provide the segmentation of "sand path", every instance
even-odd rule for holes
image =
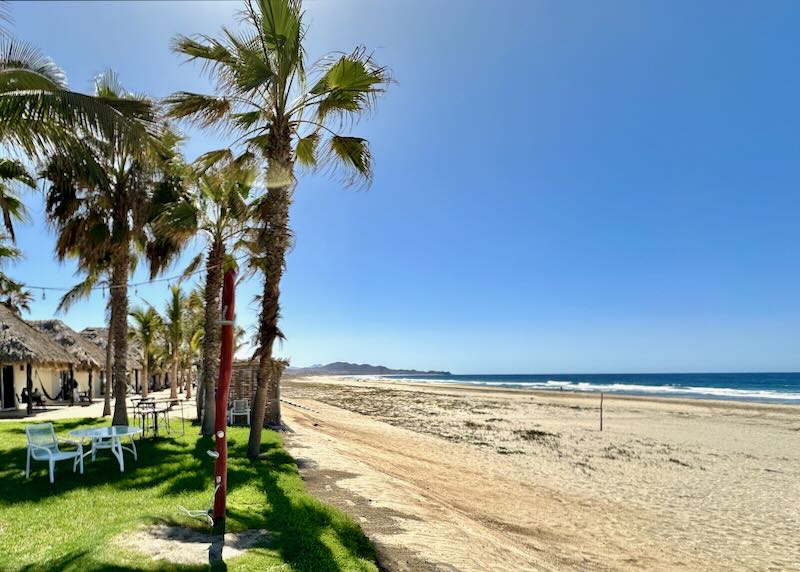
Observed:
[[[623,568],[635,564],[659,567],[663,563],[628,547],[608,543],[600,553],[592,529],[612,515],[617,520],[627,511],[617,506],[610,512],[604,503],[575,497],[528,482],[524,473],[515,474],[468,445],[453,443],[379,422],[365,416],[308,399],[300,404],[313,408],[314,412],[286,406],[284,419],[292,432],[287,440],[290,450],[307,473],[322,473],[307,476],[310,488],[354,515],[381,549],[388,569],[397,570],[453,570],[482,572],[488,570],[542,570]],[[348,493],[330,498],[334,486]],[[398,553],[394,548],[408,549]]]

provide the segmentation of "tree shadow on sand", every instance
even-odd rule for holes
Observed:
[[[343,569],[334,552],[334,546],[364,561],[364,570],[375,570],[368,562],[375,562],[375,550],[357,525],[341,513],[304,494],[304,489],[295,460],[275,443],[263,443],[260,458],[253,460],[246,459],[246,443],[231,442],[230,456],[233,461],[229,466],[229,488],[233,490],[256,476],[260,481],[267,503],[265,510],[243,510],[232,506],[228,512],[229,518],[243,528],[251,529],[260,528],[270,531],[270,537],[265,546],[275,551],[287,562],[300,572],[338,572]]]

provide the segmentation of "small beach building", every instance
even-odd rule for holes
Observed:
[[[76,364],[70,373],[78,384],[77,392],[85,392],[93,398],[101,396],[100,372],[105,370],[105,353],[100,347],[75,331],[59,320],[51,319],[52,320],[28,321],[34,328],[57,343],[75,359]]]
[[[250,361],[244,360],[236,360],[232,365],[231,383],[229,389],[229,404],[238,399],[247,399],[252,407],[257,385],[257,378],[259,363],[257,360]],[[281,368],[281,371],[288,366],[288,361],[279,360],[274,360],[275,366]],[[266,406],[268,413],[271,407],[277,406],[268,398]]]
[[[29,384],[33,388],[41,388],[42,392],[54,397],[60,393],[62,382],[69,369],[78,364],[74,357],[58,344],[23,320],[12,310],[0,303],[0,410],[18,409],[27,405],[19,402],[23,387]]]
[[[142,357],[143,353],[142,349],[134,341],[129,340],[128,345],[127,366],[128,378],[127,382],[130,387],[134,389],[141,387],[141,371],[143,367]],[[88,327],[80,331],[79,335],[85,339],[91,342],[100,349],[101,353],[105,356],[109,335],[109,331],[107,327]],[[104,358],[102,363],[106,363]]]

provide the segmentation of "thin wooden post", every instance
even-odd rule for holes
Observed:
[[[215,464],[215,487],[218,487],[215,495],[213,512],[214,528],[213,534],[220,536],[224,535],[227,488],[227,420],[228,392],[231,380],[233,356],[233,345],[235,310],[235,274],[234,270],[229,270],[224,274],[222,298],[221,343],[220,367],[215,407],[215,437],[217,457]],[[211,543],[210,560],[221,560],[222,542]]]
[[[28,397],[27,398],[27,405],[26,410],[28,415],[31,415],[33,412],[32,397],[33,386],[32,375],[32,365],[29,361],[26,365],[26,385]]]
[[[75,383],[74,382],[74,369],[72,363],[69,366],[69,376],[68,385],[70,406],[74,405],[74,392],[75,394],[74,387]]]
[[[601,391],[600,408],[600,430],[602,433],[603,429],[603,400],[604,396],[602,392]]]
[[[91,368],[89,369],[88,378],[88,401],[91,405],[92,401],[92,397],[93,389],[92,387],[93,383],[93,369]]]

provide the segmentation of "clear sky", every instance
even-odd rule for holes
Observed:
[[[800,370],[800,135],[800,4],[793,2],[606,1],[332,0],[307,2],[307,50],[311,58],[364,43],[399,80],[355,132],[371,140],[376,161],[375,182],[369,191],[344,190],[321,175],[301,179],[291,217],[297,240],[283,285],[283,327],[288,339],[281,352],[296,365],[342,360],[470,373],[742,371]],[[72,88],[89,92],[93,76],[112,67],[130,89],[157,96],[208,88],[198,66],[183,63],[168,48],[174,34],[212,33],[235,20],[238,2],[13,2],[14,34],[41,47],[66,70]],[[8,272],[27,283],[73,285],[72,267],[54,262],[52,233],[42,221],[41,195],[30,194],[33,223],[17,233],[28,258]],[[63,319],[75,328],[103,323],[104,302],[100,295],[73,308]],[[239,320],[253,324],[255,283],[239,289]],[[225,143],[212,135],[195,134],[185,150],[190,157]],[[57,296],[38,293],[31,318],[50,317]],[[136,296],[162,308],[167,286],[140,287]]]

